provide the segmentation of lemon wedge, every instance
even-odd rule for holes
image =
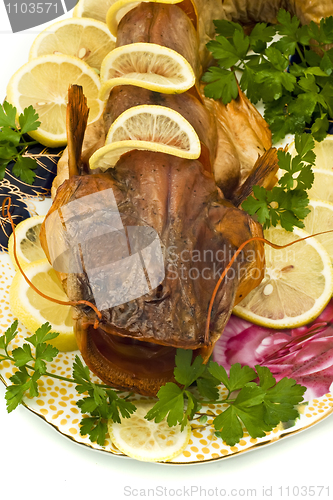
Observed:
[[[32,262],[46,258],[45,254],[41,246],[39,238],[40,229],[45,217],[43,216],[35,216],[26,219],[18,224],[15,228],[16,242],[16,251],[19,262],[22,267]],[[17,264],[14,255],[14,238],[12,233],[8,242],[8,251],[12,262],[15,268],[17,268]]]
[[[141,3],[141,2],[130,0],[119,0],[112,2],[107,12],[106,18],[106,22],[109,28],[111,33],[115,36],[117,36],[117,31],[119,23],[124,16],[131,10]],[[165,4],[176,4],[182,2],[182,0],[145,0],[148,2],[150,1]]]
[[[149,421],[144,418],[147,413],[153,406],[156,402],[148,401],[139,401],[135,403],[137,411],[128,418],[121,418],[121,423],[116,423],[110,420],[108,426],[110,437],[114,445],[121,451],[128,456],[138,460],[151,462],[170,461],[184,451],[190,441],[191,429],[189,422],[181,432],[181,425],[169,427],[166,418],[159,423]]]
[[[101,70],[101,82],[100,99],[105,100],[108,96],[112,88],[118,85],[133,85],[142,87],[153,91],[165,93],[183,93],[195,84],[195,74],[189,62],[181,55],[172,49],[151,43],[134,43],[118,47],[106,56],[102,63]]]
[[[58,332],[61,334],[56,338],[50,342],[61,351],[68,351],[77,349],[77,346],[73,330],[73,324],[71,306],[59,305],[42,297],[31,288],[25,280],[22,274],[18,271],[14,277],[10,289],[10,305],[12,312],[30,332],[34,333],[44,322],[50,322],[53,332]],[[42,292],[47,295],[62,301],[69,301],[56,274],[46,258],[26,265],[24,271],[27,276],[34,285]]]
[[[41,124],[39,129],[28,134],[45,146],[55,147],[67,144],[66,129],[66,112],[68,88],[73,84],[81,85],[90,110],[89,117],[89,123],[98,119],[103,111],[103,103],[97,98],[100,87],[100,80],[95,71],[84,62],[72,56],[66,55],[53,55],[40,56],[31,60],[23,66],[12,76],[7,87],[7,100],[17,108],[18,114],[22,113],[25,108],[31,105],[37,110]]]
[[[106,24],[94,19],[82,18],[70,18],[55,23],[48,27],[37,36],[30,50],[29,59],[33,59],[40,56],[52,54],[67,54],[78,58],[99,72],[102,61],[109,52],[114,49],[116,40],[110,33]]]
[[[331,298],[333,289],[333,270],[329,255],[320,243],[315,238],[311,238],[284,249],[277,250],[265,245],[265,251],[266,267],[264,279],[259,286],[249,293],[245,299],[233,309],[234,313],[242,318],[265,327],[274,328],[292,328],[301,326],[310,322],[320,314]],[[279,227],[267,229],[264,234],[265,238],[278,245],[284,245],[309,235],[305,231],[295,228],[292,234]]]

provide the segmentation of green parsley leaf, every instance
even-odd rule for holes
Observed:
[[[13,325],[9,326],[5,332],[4,336],[5,338],[5,345],[8,346],[15,338],[18,332],[17,327],[18,329],[18,320],[16,320],[11,324]]]
[[[333,62],[328,52],[325,52],[320,62],[320,69],[327,75],[331,75],[333,70]],[[324,76],[326,75],[321,75]]]
[[[259,384],[261,388],[265,391],[266,391],[271,388],[276,384],[276,380],[269,369],[267,367],[263,367],[259,365],[255,366],[259,379]]]
[[[135,412],[136,408],[134,404],[122,398],[120,398],[114,390],[108,389],[106,393],[108,397],[108,418],[112,418],[113,421],[120,423],[120,414],[124,418],[129,418],[131,414]]]
[[[317,118],[316,119],[311,127],[311,133],[313,137],[316,141],[321,142],[327,135],[329,127],[329,121],[326,113],[324,113],[321,117]]]
[[[76,387],[77,393],[81,394],[87,391],[91,388],[90,374],[88,366],[84,366],[79,356],[76,354],[73,366],[73,377],[77,384]]]
[[[100,446],[104,446],[105,440],[106,435],[108,431],[107,427],[107,423],[101,419],[97,419],[94,417],[86,417],[81,420],[80,424],[81,426],[80,431],[81,435],[89,435],[90,440],[93,442],[97,442]]]
[[[0,180],[3,180],[4,176],[5,178],[6,168],[10,162],[9,160],[1,160],[0,158]]]
[[[46,371],[46,365],[45,361],[50,362],[58,355],[59,351],[58,349],[53,346],[49,344],[43,343],[39,343],[36,348],[36,355],[35,370],[40,372],[41,373],[45,373]]]
[[[21,134],[24,134],[32,131],[37,130],[41,123],[42,122],[38,121],[39,116],[33,107],[33,106],[30,105],[29,107],[25,108],[22,114],[20,114],[19,118],[19,122],[21,129]]]
[[[219,416],[214,419],[214,426],[217,431],[220,431],[216,435],[226,442],[229,446],[233,446],[240,441],[243,436],[243,429],[240,421],[237,415],[236,407],[232,405],[226,410],[222,412]]]
[[[195,380],[203,374],[206,368],[201,357],[202,356],[197,356],[192,363],[193,352],[190,350],[177,349],[175,360],[176,366],[174,370],[174,374],[176,381],[185,386],[185,387],[189,387]]]
[[[40,343],[48,342],[49,340],[53,340],[59,336],[59,333],[55,332],[51,332],[51,327],[50,323],[46,323],[41,326],[41,327],[37,329],[35,334],[31,336],[26,338],[26,340],[32,344],[35,348]]]
[[[16,148],[9,143],[9,144],[4,145],[0,145],[0,158],[4,160],[10,160],[14,157],[16,156],[17,152]]]
[[[17,131],[7,126],[8,127],[2,127],[0,130],[0,143],[4,143],[8,142],[12,144],[13,146],[17,147],[21,139],[21,134]]]
[[[23,397],[26,391],[27,389],[28,391],[29,385],[27,381],[25,384],[23,383],[20,385],[12,385],[6,388],[5,396],[7,408],[7,412],[9,413],[16,409],[18,405],[22,403]]]
[[[257,375],[253,369],[247,366],[242,367],[239,363],[234,364],[230,369],[229,378],[224,368],[215,362],[210,362],[208,369],[211,374],[215,378],[220,380],[226,387],[230,393],[237,390],[242,388],[246,384],[251,381],[255,379]]]
[[[310,37],[317,41],[321,45],[326,45],[332,43],[333,35],[332,24],[333,26],[333,19],[331,15],[330,17],[321,19],[319,26],[312,21],[309,23],[309,27],[308,29]]]
[[[272,46],[271,46],[267,48],[265,52],[268,60],[270,61],[274,68],[280,71],[284,72],[287,68],[289,64],[289,59],[282,54],[281,53],[281,52]]]
[[[158,423],[162,421],[166,417],[169,426],[174,426],[183,422],[184,414],[184,397],[183,392],[175,383],[169,382],[162,386],[157,395],[160,400],[150,409],[145,417],[148,420],[154,420]]]
[[[199,410],[201,406],[198,401],[196,397],[190,392],[189,391],[185,391],[185,395],[187,396],[187,406],[181,424],[181,429],[182,431],[185,427],[189,419],[191,420],[194,416]]]
[[[213,52],[215,58],[219,60],[220,65],[226,68],[230,68],[237,63],[239,59],[238,52],[236,48],[228,39],[223,36],[218,36],[215,40],[211,41],[207,44],[207,48]],[[239,33],[239,30],[234,33]]]
[[[203,373],[201,377],[197,379],[197,387],[200,395],[209,400],[217,400],[219,396],[218,386],[220,383],[219,379],[216,378],[210,374],[208,370]]]
[[[216,33],[222,35],[227,38],[232,38],[236,30],[240,31],[244,31],[241,25],[240,24],[225,20],[213,20],[216,29]]]
[[[36,177],[36,173],[34,171],[38,165],[36,160],[32,158],[25,157],[19,156],[16,161],[14,165],[12,170],[14,175],[19,178],[24,182],[31,185]]]
[[[264,400],[264,418],[266,423],[271,426],[275,426],[281,421],[285,422],[290,420],[294,420],[298,417],[298,413],[294,406],[301,402],[306,388],[296,385],[295,380],[284,378],[278,384],[272,375],[268,368],[257,365],[256,368],[260,381],[260,385],[266,392]]]
[[[255,104],[261,99],[261,95],[259,89],[258,83],[256,82],[256,78],[257,74],[255,69],[247,65],[244,69],[240,82],[240,84],[242,91],[246,91],[249,99]]]
[[[301,161],[304,161],[313,164],[315,163],[315,155],[313,151],[312,151],[315,145],[314,139],[308,134],[301,134],[300,136],[298,133],[295,137],[295,148]]]
[[[253,51],[257,53],[263,53],[267,47],[267,43],[271,42],[276,33],[276,30],[274,26],[269,26],[265,23],[256,23],[249,37],[250,42],[250,46]]]
[[[250,41],[249,37],[244,34],[244,31],[236,30],[235,31],[233,37],[233,43],[236,50],[237,51],[238,59],[243,60],[246,56],[250,46]]]
[[[13,350],[12,355],[15,360],[15,366],[20,367],[25,365],[30,362],[34,360],[34,357],[32,356],[31,347],[27,344],[25,344],[21,347],[17,348]]]
[[[228,104],[232,99],[236,99],[238,95],[238,90],[237,81],[235,77],[234,73],[228,70],[215,67],[212,67],[203,75],[202,80],[208,83],[205,87],[205,95],[214,99],[222,99],[224,104]]]
[[[7,126],[14,129],[16,128],[16,117],[17,109],[9,103],[5,100],[2,106],[0,104],[0,127],[7,127]]]

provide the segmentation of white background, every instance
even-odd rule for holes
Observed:
[[[293,498],[297,497],[310,498],[303,490],[292,490],[292,486],[329,486],[333,496],[332,458],[333,442],[333,416],[307,430],[268,446],[228,459],[213,463],[188,466],[177,466],[142,463],[94,451],[79,445],[62,436],[41,419],[22,407],[8,415],[5,408],[4,387],[0,383],[0,440],[1,498],[42,498],[47,500],[55,498],[113,499],[132,498],[162,498],[157,489],[154,496],[147,489],[159,486],[167,489],[165,498],[178,497],[184,487],[184,498],[200,498],[199,494],[189,490],[191,486],[206,489],[201,491],[201,498],[224,498],[212,494],[214,490],[224,488],[227,496],[237,498]],[[45,26],[12,35],[4,4],[0,1],[0,47],[1,53],[0,100],[6,96],[6,86],[11,75],[28,60],[29,48],[35,37]],[[328,498],[327,490],[324,490],[320,498]],[[256,488],[255,495],[245,491]],[[132,489],[133,496],[124,495]],[[8,484],[9,496],[4,493]],[[280,487],[285,487],[282,497]],[[230,490],[238,489],[238,495]],[[146,494],[139,489],[146,488]]]

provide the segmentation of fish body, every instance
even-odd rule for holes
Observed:
[[[59,181],[52,206],[41,229],[41,243],[51,263],[60,258],[65,240],[77,250],[66,260],[68,266],[56,268],[70,301],[85,300],[95,304],[101,315],[97,322],[95,312],[87,306],[79,305],[74,308],[75,332],[79,348],[88,366],[104,381],[112,386],[154,396],[162,384],[173,379],[174,357],[177,348],[190,349],[207,360],[235,305],[261,282],[265,270],[263,242],[251,241],[233,264],[217,293],[212,310],[208,339],[205,333],[209,304],[219,278],[240,245],[249,239],[262,236],[262,227],[239,207],[254,185],[270,182],[277,169],[276,151],[271,148],[271,136],[266,123],[241,92],[238,98],[227,106],[205,99],[200,93],[199,80],[205,60],[200,33],[209,23],[202,29],[204,1],[196,2],[198,17],[196,21],[177,5],[144,2],[127,13],[119,24],[117,46],[140,42],[163,45],[179,52],[190,62],[197,77],[197,85],[189,91],[178,95],[167,95],[132,86],[117,86],[111,91],[102,120],[89,126],[82,137],[82,157],[77,159],[77,147],[70,147],[68,152],[75,151],[75,167]],[[156,104],[174,109],[184,116],[194,128],[201,142],[201,156],[196,160],[183,159],[163,153],[134,150],[122,155],[114,169],[92,173],[89,169],[89,156],[103,144],[110,125],[127,109],[144,104]],[[69,99],[69,113],[76,107],[77,101]]]

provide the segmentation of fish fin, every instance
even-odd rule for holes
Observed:
[[[231,200],[236,207],[239,207],[247,197],[251,195],[253,190],[253,186],[258,185],[268,189],[272,187],[277,179],[275,177],[279,167],[278,163],[277,150],[276,148],[271,148],[258,158],[252,170],[242,185],[237,188],[233,194]]]
[[[68,155],[69,177],[80,174],[79,164],[81,156],[83,140],[87,125],[89,110],[86,97],[84,96],[82,87],[77,85],[71,85],[68,91],[68,101],[66,118],[68,149]]]

